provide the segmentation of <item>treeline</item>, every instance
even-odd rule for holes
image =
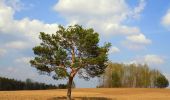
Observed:
[[[101,77],[99,81],[99,86],[97,87],[103,87],[107,88],[116,87],[127,87],[144,88],[163,88],[168,87],[169,83],[165,76],[158,70],[154,69],[149,69],[148,65],[144,64],[145,65],[139,64],[126,64],[112,63],[110,62],[108,67],[106,68],[105,72],[102,77]]]
[[[53,84],[48,85],[44,83],[34,82],[30,79],[26,79],[26,81],[20,81],[13,79],[6,78],[4,77],[0,77],[0,90],[8,90],[6,91],[11,90],[38,90],[51,89],[64,88],[68,87],[64,84],[59,84],[58,86],[52,85]]]

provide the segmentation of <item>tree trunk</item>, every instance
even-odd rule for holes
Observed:
[[[68,87],[67,96],[67,100],[71,100],[71,90],[72,86],[73,78],[71,75],[69,78]]]

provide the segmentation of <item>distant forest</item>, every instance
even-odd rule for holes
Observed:
[[[164,88],[168,87],[169,83],[167,78],[158,70],[149,68],[149,66],[145,64],[144,65],[140,64],[122,64],[109,62],[109,64],[105,71],[105,72],[101,78],[100,76],[99,85],[98,87],[110,88],[115,87],[122,87],[143,88]]]
[[[101,88],[112,88],[117,87],[139,88],[165,88],[169,86],[169,82],[167,78],[158,70],[149,68],[149,66],[145,64],[144,65],[140,64],[122,64],[109,62],[108,66],[105,71],[105,72],[99,79],[99,85],[96,87]],[[32,81],[31,79],[26,79],[25,81],[21,81],[13,79],[6,78],[4,77],[0,77],[0,90],[3,91],[8,90],[6,91],[13,90],[36,90],[55,89],[63,89],[67,88],[67,84],[59,84],[58,86],[50,84],[41,83]],[[72,88],[75,88],[75,83],[73,82]]]
[[[4,77],[0,77],[0,90],[3,91],[8,90],[6,91],[13,90],[37,90],[52,89],[58,89],[56,88],[64,89],[68,86],[64,84],[59,84],[58,86],[50,84],[50,85],[44,83],[34,82],[30,79],[26,79],[26,81],[20,81],[13,79],[6,78]]]

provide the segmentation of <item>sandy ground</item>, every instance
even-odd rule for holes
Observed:
[[[73,89],[72,94],[72,95],[74,98],[74,100],[170,100],[170,89],[157,89],[133,88],[102,88],[98,89],[92,88],[81,88],[79,89]],[[39,90],[21,91],[0,91],[0,100],[65,100],[66,92],[68,90],[62,89],[56,89],[54,90]]]

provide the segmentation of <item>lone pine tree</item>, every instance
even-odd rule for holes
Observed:
[[[91,77],[93,77],[101,75],[104,71],[107,66],[106,62],[107,62],[108,58],[108,54],[109,48],[112,45],[109,43],[105,43],[104,46],[99,46],[99,34],[95,32],[92,28],[86,29],[79,25],[70,26],[66,28],[62,26],[58,25],[58,31],[54,34],[47,34],[43,32],[40,32],[40,36],[39,37],[41,41],[39,45],[34,47],[33,50],[35,55],[34,59],[30,60],[31,65],[44,74],[52,74],[54,79],[68,79],[68,83],[67,100],[71,100],[71,89],[74,76],[78,73],[78,75],[86,80],[87,80]]]

